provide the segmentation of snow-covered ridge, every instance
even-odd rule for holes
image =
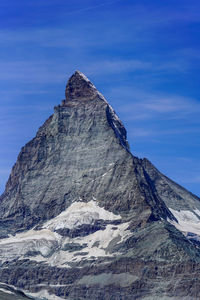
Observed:
[[[97,201],[92,200],[87,203],[80,201],[75,202],[58,216],[46,222],[40,230],[36,230],[32,229],[1,240],[0,241],[0,259],[2,262],[16,259],[24,259],[24,258],[40,262],[45,262],[52,266],[70,267],[71,263],[76,262],[90,260],[95,260],[99,257],[105,257],[114,256],[118,253],[114,250],[115,246],[124,241],[131,235],[129,228],[129,222],[124,223],[118,222],[114,222],[112,221],[121,220],[121,216],[112,213],[99,206]],[[86,224],[90,226],[97,220],[101,220],[105,221],[103,228],[99,228],[94,232],[87,233],[83,236],[76,236],[72,237],[68,236],[63,236],[56,230],[66,228],[72,230]]]
[[[107,211],[103,208],[98,206],[96,201],[92,200],[91,201],[86,203],[81,201],[72,203],[70,207],[69,207],[59,215],[45,223],[42,228],[47,228],[51,230],[56,230],[66,228],[72,229],[80,226],[84,224],[91,224],[96,220],[104,220],[109,221],[120,220],[121,216],[120,215],[116,215],[111,212]]]
[[[192,234],[194,240],[195,235],[197,235],[196,239],[199,240],[200,234],[200,211],[197,209],[196,209],[192,211],[186,210],[182,210],[178,211],[171,208],[169,208],[172,213],[176,219],[177,219],[178,223],[175,221],[170,221],[170,223],[174,225],[177,229],[184,233],[185,235],[189,237]]]
[[[5,293],[14,295],[14,293],[10,291],[3,288],[0,288],[0,292],[1,291]]]

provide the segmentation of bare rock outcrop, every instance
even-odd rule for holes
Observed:
[[[35,299],[117,299],[200,299],[199,285],[200,255],[199,245],[200,237],[200,199],[172,181],[162,174],[146,159],[139,159],[131,154],[126,135],[126,130],[112,108],[91,82],[81,72],[76,71],[68,81],[65,92],[66,99],[54,109],[54,113],[39,129],[35,137],[22,148],[6,185],[5,191],[0,198],[0,282],[9,288],[13,286]]]

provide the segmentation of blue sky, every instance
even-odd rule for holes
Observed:
[[[104,0],[100,1],[94,0],[11,0],[0,2],[0,102],[1,106],[0,123],[1,128],[0,135],[1,144],[0,151],[0,191],[3,192],[4,186],[13,165],[22,146],[34,136],[38,128],[53,111],[53,107],[63,99],[66,82],[70,75],[77,69],[85,73],[103,94],[113,107],[127,128],[129,140],[133,155],[149,158],[159,170],[200,197],[200,87],[199,82],[200,60],[200,2],[195,0]]]

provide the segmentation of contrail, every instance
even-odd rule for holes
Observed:
[[[104,2],[104,3],[93,6],[88,7],[77,10],[67,13],[68,15],[80,13],[86,11],[92,10],[97,8],[100,7],[112,4],[118,2],[123,1],[121,0],[114,0],[112,1]]]

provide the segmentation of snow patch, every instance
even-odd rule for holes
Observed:
[[[14,293],[10,291],[3,288],[0,288],[0,292],[1,291],[8,294],[14,294]]]
[[[27,259],[39,262],[45,262],[53,266],[66,267],[70,267],[72,262],[78,262],[84,260],[97,260],[99,257],[114,256],[118,254],[116,250],[114,250],[116,245],[126,240],[131,234],[130,230],[128,230],[129,222],[117,224],[105,224],[105,229],[98,230],[95,232],[82,237],[82,236],[72,238],[70,237],[64,237],[53,230],[64,228],[73,229],[84,224],[92,224],[96,220],[114,221],[122,219],[120,215],[116,215],[99,206],[95,198],[89,202],[87,204],[80,199],[80,201],[75,202],[58,216],[46,222],[41,230],[31,230],[17,234],[14,236],[0,240],[0,260],[3,262],[9,260],[18,259],[20,260]],[[64,246],[69,245],[69,249]]]
[[[197,214],[200,218],[200,210],[196,209],[194,210],[195,214]]]
[[[176,219],[177,219],[178,223],[175,221],[170,221],[177,229],[185,233],[185,234],[189,233],[193,233],[199,235],[200,235],[200,221],[196,215],[196,214],[199,215],[200,211],[196,209],[193,212],[188,210],[177,211],[171,208],[169,208],[172,213]]]
[[[41,299],[42,300],[62,300],[64,299],[57,296],[54,294],[49,294],[47,290],[44,289],[36,293],[29,293],[27,290],[26,295],[30,297],[34,297],[35,300],[36,298],[36,297]]]
[[[24,241],[35,240],[40,240],[44,239],[52,241],[60,238],[60,236],[58,233],[50,231],[49,229],[33,230],[32,229],[18,234],[17,234],[14,236],[13,237],[11,234],[9,238],[5,238],[0,240],[0,245],[14,243],[19,243]]]
[[[66,266],[70,267],[70,262],[79,262],[83,260],[95,260],[101,257],[109,257],[114,256],[118,254],[117,252],[113,253],[110,251],[109,246],[114,240],[115,245],[120,243],[124,241],[133,234],[128,230],[129,222],[126,223],[123,223],[115,226],[111,225],[107,225],[106,229],[97,231],[87,236],[81,237],[72,238],[66,237],[63,241],[63,245],[73,243],[81,245],[84,245],[83,249],[76,251],[72,252],[68,251],[62,251],[56,252],[48,259],[48,263],[53,266],[66,267]]]
[[[86,203],[84,202],[76,202],[72,203],[70,207],[69,207],[64,211],[56,217],[46,222],[43,226],[43,228],[47,228],[51,230],[56,230],[65,228],[72,229],[73,229],[84,224],[92,224],[95,220],[99,220],[99,219],[111,221],[121,219],[121,215],[116,215],[111,212],[108,211],[103,208],[98,206],[96,201],[91,200],[91,201]]]

